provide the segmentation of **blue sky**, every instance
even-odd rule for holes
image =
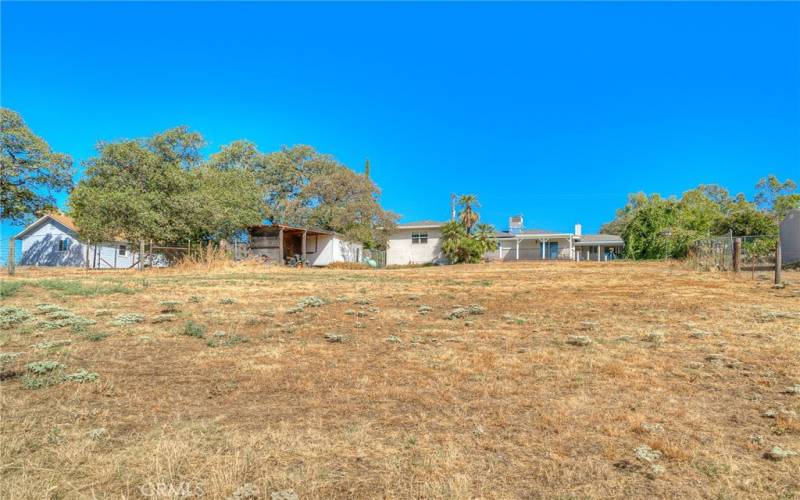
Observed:
[[[322,3],[278,4],[260,3],[2,3],[2,105],[14,109],[57,150],[85,161],[98,140],[139,137],[184,123],[205,135],[209,153],[238,138],[253,140],[263,152],[298,143],[310,144],[360,171],[369,156],[384,206],[401,214],[404,220],[448,217],[449,193],[475,193],[482,201],[482,219],[504,229],[509,214],[524,213],[527,226],[567,230],[580,221],[586,231],[595,231],[636,191],[678,194],[701,183],[718,183],[749,195],[758,178],[769,173],[800,179],[800,3],[749,4],[745,3]],[[3,239],[14,229],[3,224]]]

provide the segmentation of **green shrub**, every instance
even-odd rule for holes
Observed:
[[[28,363],[25,368],[30,372],[39,375],[45,374],[63,366],[61,363],[54,361],[48,360],[43,361],[39,361]]]
[[[135,324],[144,322],[145,317],[143,314],[137,313],[124,313],[116,316],[112,323],[113,325],[118,326],[122,326]]]
[[[19,352],[0,352],[0,366],[11,363],[23,354]]]
[[[29,319],[31,315],[29,312],[21,308],[12,306],[0,307],[0,329],[8,329]]]
[[[228,297],[224,297],[219,300],[219,303],[224,305],[228,305],[236,303],[236,300],[232,298]]]
[[[66,339],[64,340],[57,340],[44,342],[36,344],[34,347],[38,349],[48,350],[53,349],[71,344],[71,340]]]
[[[82,368],[76,372],[71,374],[64,375],[64,381],[69,381],[81,383],[90,382],[96,381],[99,377],[98,373],[90,372]]]
[[[102,332],[91,332],[93,333],[89,333],[84,337],[88,340],[94,342],[101,341],[110,336],[106,333]]]
[[[224,346],[228,347],[236,345],[241,343],[245,343],[249,341],[248,337],[244,337],[236,335],[229,335],[222,331],[218,331],[213,334],[212,338],[208,341],[207,345],[210,347],[217,347]]]
[[[204,297],[200,296],[191,296],[188,300],[189,303],[199,303],[203,301],[204,299]]]
[[[161,301],[160,304],[162,313],[175,313],[179,311],[178,306],[182,303],[179,301]]]
[[[299,307],[320,307],[326,304],[328,302],[324,299],[319,297],[313,296],[308,296],[310,297],[305,297],[298,300],[297,305]]]
[[[192,321],[188,321],[185,326],[184,331],[184,335],[191,336],[189,337],[203,338],[206,330],[205,326],[199,324]]]
[[[0,281],[0,298],[6,298],[15,295],[18,291],[24,284],[23,282],[15,281]]]

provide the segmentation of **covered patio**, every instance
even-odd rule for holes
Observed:
[[[284,265],[288,263],[300,263],[307,264],[310,256],[317,253],[320,242],[320,237],[331,237],[334,233],[327,231],[278,224],[274,225],[263,225],[250,227],[248,231],[250,238],[250,255],[265,257],[270,261]]]
[[[556,233],[548,234],[510,234],[506,233],[497,238],[498,242],[498,249],[488,256],[491,259],[497,259],[505,261],[522,260],[571,260],[573,253],[573,235]]]

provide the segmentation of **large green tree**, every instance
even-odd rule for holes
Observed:
[[[183,127],[178,127],[147,138],[98,144],[98,155],[84,162],[86,173],[72,193],[69,201],[71,212],[83,236],[95,240],[115,238],[154,240],[161,242],[178,242],[187,240],[227,238],[249,225],[259,224],[264,216],[260,190],[254,172],[241,168],[223,168],[214,164],[204,165],[199,151],[204,144],[202,136]]]
[[[242,168],[252,172],[262,192],[262,198],[267,219],[275,223],[314,227],[335,231],[363,242],[369,247],[376,248],[385,246],[389,234],[395,225],[398,216],[382,208],[379,202],[380,190],[368,176],[358,174],[331,156],[320,153],[310,146],[300,145],[282,148],[278,151],[267,154],[259,152],[253,144],[245,141],[238,141],[224,147],[219,153],[212,156],[209,163],[223,169]]]
[[[18,113],[7,108],[0,108],[0,141],[3,155],[0,159],[0,218],[17,222],[25,222],[32,216],[39,215],[56,204],[52,192],[67,190],[72,186],[73,164],[71,157],[65,154],[53,152],[45,140],[33,133]]]

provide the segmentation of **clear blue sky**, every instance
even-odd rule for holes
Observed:
[[[580,221],[586,231],[596,231],[635,190],[676,195],[701,183],[718,183],[749,195],[758,178],[769,173],[800,180],[800,4],[692,3],[440,3],[336,4],[116,3],[2,3],[2,105],[20,111],[30,126],[56,149],[83,161],[93,154],[95,141],[144,136],[183,123],[202,133],[209,143],[207,154],[238,138],[253,140],[263,152],[298,143],[310,144],[360,171],[369,156],[374,178],[383,190],[383,204],[409,220],[423,218],[446,219],[450,192],[478,194],[483,219],[505,229],[509,214],[524,213],[527,226],[567,230]]]

